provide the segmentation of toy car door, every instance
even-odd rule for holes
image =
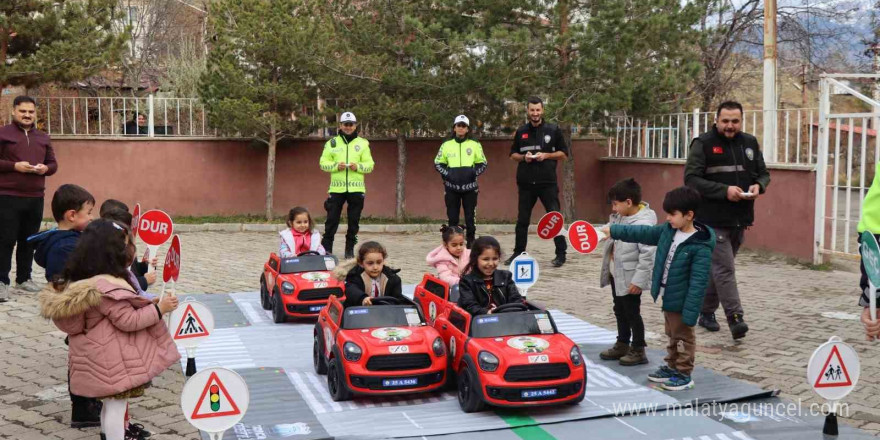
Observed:
[[[414,294],[414,301],[421,307],[427,323],[432,326],[438,317],[445,312],[449,301],[449,287],[446,283],[435,277],[429,274],[425,274],[421,283],[417,285]]]
[[[265,267],[264,274],[267,289],[270,297],[274,295],[276,281],[280,264],[280,258],[274,253],[272,253]]]
[[[458,372],[458,367],[464,352],[464,344],[468,337],[471,315],[456,305],[450,305],[446,312],[437,319],[437,325],[434,327],[439,331],[447,346],[454,370]]]
[[[328,358],[333,349],[336,332],[338,331],[342,315],[342,305],[337,301],[331,301],[327,306],[327,312],[326,316],[322,314],[321,317],[321,326],[323,333],[322,337],[324,338],[323,343],[325,354]]]

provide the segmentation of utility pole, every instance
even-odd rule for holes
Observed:
[[[777,162],[777,105],[776,82],[777,50],[777,7],[776,0],[764,0],[764,44],[763,77],[763,145],[765,161],[773,163]]]

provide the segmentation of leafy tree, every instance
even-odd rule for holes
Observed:
[[[316,102],[317,90],[313,76],[313,51],[328,43],[327,24],[321,20],[325,17],[311,12],[320,5],[317,0],[253,0],[246,2],[235,0],[220,0],[212,5],[209,18],[216,33],[216,41],[208,57],[206,72],[202,75],[200,89],[212,125],[226,132],[247,134],[268,146],[266,174],[266,217],[272,219],[276,152],[277,142],[286,137],[305,134],[313,130],[302,110]]]
[[[51,81],[67,82],[85,78],[118,61],[123,50],[126,37],[113,31],[113,26],[116,0],[58,1],[38,0],[0,1],[0,88],[10,85],[22,85],[30,88]]]

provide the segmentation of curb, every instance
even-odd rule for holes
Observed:
[[[279,232],[287,227],[283,224],[235,223],[207,223],[203,224],[178,224],[174,226],[174,232],[179,233],[208,232]],[[428,233],[439,232],[442,223],[435,224],[366,224],[360,226],[360,232],[369,233]],[[477,227],[480,234],[511,234],[515,232],[515,224],[478,224]],[[56,222],[42,222],[40,231],[44,231],[56,227]],[[347,225],[341,223],[337,232],[347,232]],[[534,233],[537,229],[536,225],[532,225],[528,228],[530,233]],[[318,224],[317,228],[323,235],[325,226]]]

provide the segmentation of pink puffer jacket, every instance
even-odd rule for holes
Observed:
[[[69,335],[70,391],[75,394],[95,398],[111,396],[145,384],[181,358],[155,306],[148,300],[136,294],[128,283],[121,279],[102,275],[69,284],[61,293],[49,287],[39,294],[42,316],[53,320],[57,327]]]
[[[469,249],[463,249],[462,255],[457,259],[451,255],[444,245],[442,245],[429,252],[426,258],[427,264],[437,269],[439,278],[451,286],[459,283],[461,276],[461,272],[467,264],[469,259],[470,253]]]

